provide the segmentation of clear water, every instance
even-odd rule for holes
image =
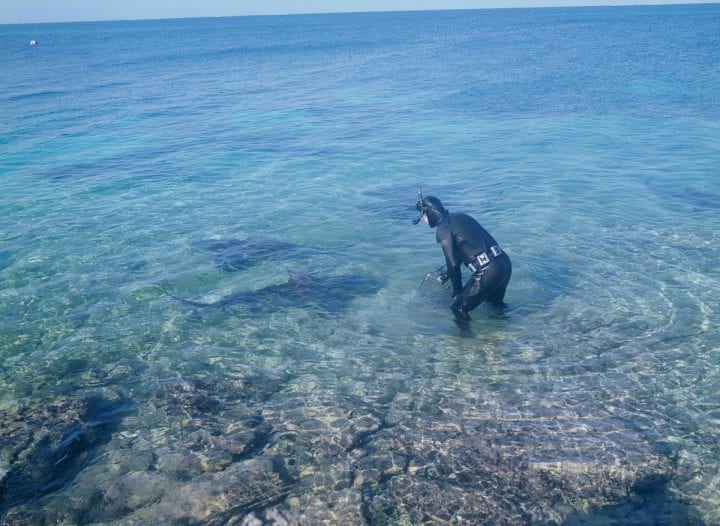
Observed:
[[[720,228],[720,97],[720,5],[432,12],[240,18],[0,27],[0,521],[9,524],[263,523],[342,524],[490,523],[495,524],[720,524],[720,333]],[[424,275],[443,264],[432,230],[411,224],[417,184],[455,210],[472,213],[508,251],[515,265],[504,317],[478,307],[468,333],[453,324],[445,289],[422,283]]]

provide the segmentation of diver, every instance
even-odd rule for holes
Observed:
[[[498,308],[503,308],[506,289],[512,273],[511,261],[492,236],[472,217],[463,213],[449,213],[438,198],[431,196],[423,197],[420,189],[416,208],[421,214],[412,222],[417,225],[421,220],[436,230],[436,239],[442,248],[447,266],[447,272],[440,278],[441,282],[451,281],[453,293],[453,300],[450,308],[459,323],[463,323],[469,320],[469,312],[485,301]],[[466,265],[472,274],[466,284],[462,286],[461,264]]]

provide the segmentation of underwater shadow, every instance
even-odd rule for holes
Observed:
[[[698,512],[672,494],[668,487],[669,479],[651,476],[640,482],[634,487],[632,495],[617,503],[574,513],[563,522],[563,526],[589,526],[593,525],[614,526],[645,526],[649,524],[655,524],[685,526],[707,526],[705,522]]]
[[[374,295],[383,288],[382,281],[370,275],[356,274],[349,274],[337,276],[316,276],[288,270],[288,281],[254,290],[232,293],[213,303],[204,303],[183,298],[161,287],[160,290],[177,300],[196,309],[240,307],[250,308],[257,312],[272,312],[289,308],[308,308],[315,307],[329,313],[345,312],[357,297]]]
[[[203,239],[190,242],[191,248],[196,251],[206,253],[211,256],[216,267],[225,272],[229,273],[246,270],[254,266],[269,260],[287,260],[292,259],[296,261],[309,260],[320,256],[333,255],[341,256],[349,247],[322,248],[296,244],[259,234],[250,236],[244,239],[227,238]]]
[[[23,522],[26,514],[39,507],[39,501],[45,496],[60,490],[72,483],[76,476],[102,453],[101,448],[109,442],[125,416],[133,409],[125,399],[113,400],[98,396],[94,396],[82,400],[68,401],[38,409],[28,410],[29,415],[20,415],[17,419],[2,422],[7,431],[0,436],[2,449],[12,450],[14,461],[12,466],[0,483],[0,524]]]
[[[700,190],[691,186],[686,186],[679,190],[664,186],[658,184],[654,181],[647,179],[645,182],[646,186],[651,190],[659,197],[666,200],[681,201],[696,208],[709,209],[720,209],[720,194]]]

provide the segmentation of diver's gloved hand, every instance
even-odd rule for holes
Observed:
[[[470,320],[469,314],[463,309],[463,307],[459,301],[458,295],[453,296],[453,301],[450,307],[451,310],[455,316],[456,319],[461,320]]]
[[[443,271],[439,273],[438,272],[437,279],[440,283],[444,285],[448,282],[449,278],[449,274],[447,271]]]

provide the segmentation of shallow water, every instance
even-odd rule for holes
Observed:
[[[720,522],[718,309],[720,295],[717,167],[720,163],[720,108],[717,97],[720,8],[710,5],[670,7],[561,9],[268,17],[0,27],[0,178],[0,500],[3,523],[275,523],[713,524]],[[411,224],[417,184],[455,211],[469,211],[497,238],[514,263],[504,314],[478,307],[467,332],[456,327],[447,308],[448,292],[422,278],[443,263],[432,230]]]

